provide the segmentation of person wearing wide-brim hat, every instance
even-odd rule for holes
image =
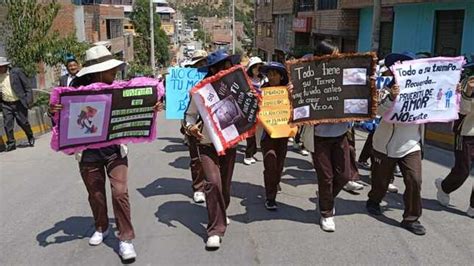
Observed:
[[[9,68],[10,63],[6,57],[0,57],[0,102],[4,120],[4,126],[7,139],[5,151],[11,151],[16,149],[16,141],[14,135],[14,120],[22,128],[26,135],[30,146],[34,147],[35,140],[31,126],[28,120],[28,109],[32,108],[33,100],[32,86],[29,79],[25,74],[21,68]]]
[[[422,212],[421,186],[422,178],[422,145],[424,141],[424,125],[412,124],[402,124],[390,123],[382,119],[373,136],[372,185],[366,205],[368,212],[373,215],[381,215],[380,203],[385,196],[397,164],[400,167],[406,188],[403,196],[405,209],[401,226],[402,227],[417,235],[423,235],[427,232],[419,220]],[[393,80],[385,90],[389,91],[385,96],[381,98],[378,108],[378,114],[382,115],[393,107],[400,92],[399,85]],[[395,63],[412,60],[417,58],[415,54],[411,52],[404,52],[402,53],[393,53],[386,56],[385,61],[385,65],[389,70]]]
[[[266,79],[262,74],[260,70],[265,64],[259,57],[251,57],[246,67],[246,71],[248,76],[249,76],[253,86],[257,92],[261,92],[260,91],[261,86],[265,83]],[[255,164],[256,160],[254,157],[257,152],[257,144],[255,136],[251,136],[246,139],[246,148],[245,153],[244,164],[247,165]]]
[[[229,221],[226,212],[230,202],[230,191],[236,156],[236,146],[226,150],[225,155],[219,156],[211,141],[209,134],[206,128],[202,126],[202,122],[196,105],[192,99],[185,113],[185,131],[187,135],[195,137],[198,141],[197,145],[200,159],[205,179],[205,197],[208,214],[208,220],[207,232],[208,238],[206,242],[206,249],[219,249]],[[207,57],[208,63],[205,67],[200,68],[201,71],[208,71],[207,77],[211,77],[217,74],[221,71],[229,69],[240,61],[240,56],[236,55],[229,55],[223,51],[217,51],[212,53]]]
[[[263,172],[266,195],[266,199],[264,205],[267,210],[276,210],[278,206],[276,201],[276,197],[279,190],[279,185],[281,178],[287,152],[288,142],[289,137],[276,138],[272,138],[269,133],[263,130],[263,134],[259,140],[263,156],[264,172]],[[261,88],[262,91],[269,87],[282,86],[288,86],[289,80],[286,67],[282,64],[278,62],[269,62],[269,63],[261,67],[261,73],[266,76],[268,81]]]
[[[199,68],[204,66],[207,65],[207,59],[208,53],[204,50],[197,50],[193,52],[192,57],[190,61],[183,64],[185,66],[183,67]]]
[[[112,203],[118,231],[119,245],[119,255],[125,260],[135,259],[136,255],[135,249],[131,241],[135,236],[134,230],[131,221],[131,215],[128,191],[128,161],[127,154],[128,150],[125,145],[111,145],[103,148],[85,150],[80,154],[76,154],[79,164],[80,173],[85,184],[89,195],[89,203],[91,207],[95,222],[95,232],[89,240],[89,244],[93,246],[101,244],[103,240],[109,233],[109,222],[107,214],[107,203],[105,190],[106,172],[112,188]],[[72,87],[85,86],[95,83],[100,83],[113,84],[117,72],[125,66],[125,62],[114,59],[109,50],[104,46],[94,46],[86,51],[86,60],[82,69],[77,73],[77,77],[73,82]],[[50,107],[51,112],[60,112],[64,106],[60,105],[54,105]],[[157,103],[154,108],[155,111],[161,111],[162,107],[161,103]]]
[[[450,201],[450,194],[458,189],[463,185],[470,175],[474,160],[474,76],[472,71],[474,71],[474,61],[463,66],[465,77],[461,82],[461,98],[459,119],[454,122],[453,129],[455,136],[454,148],[455,162],[453,167],[448,175],[444,178],[439,178],[435,180],[435,185],[437,189],[437,199],[440,204],[444,206],[448,206]],[[470,198],[470,203],[466,212],[467,216],[474,218],[474,183]]]

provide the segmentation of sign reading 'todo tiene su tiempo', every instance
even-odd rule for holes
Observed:
[[[292,108],[292,118],[289,123],[295,125],[342,122],[364,120],[375,117],[376,109],[376,94],[375,81],[370,78],[375,74],[376,59],[375,54],[371,53],[365,54],[342,54],[291,61],[287,63],[293,87],[290,97]]]

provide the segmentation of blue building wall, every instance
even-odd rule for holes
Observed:
[[[463,31],[462,54],[474,54],[474,1],[460,1],[455,3],[434,3],[412,4],[398,5],[394,7],[394,35],[392,48],[393,52],[401,52],[409,50],[416,52],[427,51],[434,52],[435,30],[435,12],[438,10],[457,10],[461,9],[465,10]],[[372,8],[365,8],[360,10],[358,49],[362,53],[370,50],[371,42],[372,20]]]

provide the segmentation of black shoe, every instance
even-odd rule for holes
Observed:
[[[377,216],[382,215],[382,212],[379,204],[369,199],[366,203],[366,208],[369,213]]]
[[[266,209],[269,210],[276,210],[278,207],[275,200],[266,200],[265,205]]]
[[[32,137],[28,139],[29,145],[30,147],[34,147],[35,143],[35,139],[36,138]]]
[[[401,227],[406,229],[411,232],[417,235],[424,235],[426,234],[426,230],[424,226],[418,221],[413,222],[403,221],[401,223]]]
[[[14,143],[10,143],[12,144],[6,144],[5,148],[5,152],[7,152],[11,151],[16,150],[16,144]]]

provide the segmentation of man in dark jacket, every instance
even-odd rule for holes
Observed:
[[[67,87],[71,86],[72,82],[76,77],[76,74],[79,72],[80,68],[78,63],[75,58],[71,58],[66,60],[66,67],[68,72],[67,74],[60,77],[60,81],[59,86],[62,87]]]
[[[30,81],[22,70],[18,68],[9,68],[10,64],[5,57],[0,57],[0,83],[1,95],[0,99],[4,122],[5,131],[7,136],[6,151],[10,151],[16,149],[16,142],[14,136],[14,121],[16,120],[18,124],[24,131],[28,139],[30,146],[34,146],[35,141],[31,127],[28,121],[28,109],[31,108],[33,101],[32,87]]]

